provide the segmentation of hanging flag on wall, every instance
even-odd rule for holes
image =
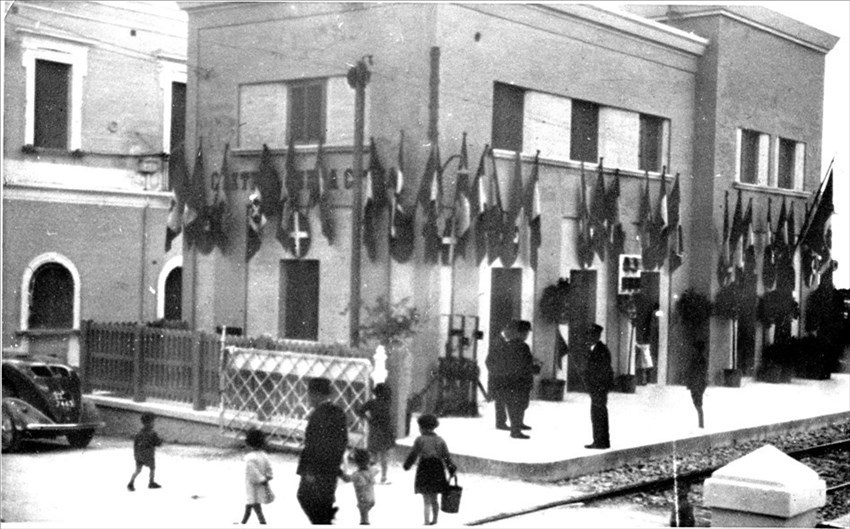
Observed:
[[[296,168],[294,139],[290,136],[284,166],[284,174],[280,188],[279,202],[276,209],[279,215],[276,232],[276,237],[282,246],[287,249],[291,230],[292,212],[303,210],[308,193],[304,187],[303,178],[298,173]]]
[[[679,210],[681,198],[680,183],[680,174],[676,173],[672,189],[668,196],[667,207],[667,221],[666,232],[663,237],[668,241],[669,248],[670,268],[671,273],[675,270],[682,264],[683,249],[683,231],[680,222],[680,214]]]
[[[247,219],[246,244],[246,263],[259,251],[261,246],[263,229],[267,222],[267,218],[262,211],[262,197],[260,189],[255,185],[249,197],[249,202],[247,206],[246,221]]]
[[[765,237],[762,264],[762,284],[765,292],[774,288],[776,276],[776,268],[774,248],[772,218],[772,200],[768,197],[768,204],[766,222],[764,233]]]
[[[192,190],[191,195],[187,202],[194,211],[194,221],[184,228],[189,236],[190,241],[195,244],[199,252],[205,255],[210,253],[214,247],[211,218],[213,214],[211,207],[207,205],[205,167],[201,143],[197,154],[191,182]]]
[[[832,234],[831,221],[834,212],[833,193],[833,168],[831,164],[822,186],[822,191],[816,195],[800,235],[799,242],[801,248],[802,268],[807,286],[814,286],[826,265],[830,265],[831,259]]]
[[[743,266],[744,277],[748,280],[755,279],[757,262],[756,256],[755,239],[753,224],[753,211],[752,196],[748,200],[748,204],[743,221],[745,227],[744,246],[744,268]]]
[[[541,224],[539,178],[539,161],[540,149],[536,152],[531,175],[524,194],[524,204],[523,208],[527,217],[529,235],[529,263],[532,269],[536,270],[538,262],[538,254],[541,243]]]
[[[656,264],[654,260],[653,236],[653,224],[648,171],[645,171],[645,184],[640,204],[639,215],[639,235],[641,250],[642,264],[643,270],[652,270],[656,268]]]
[[[210,218],[212,238],[215,244],[223,252],[228,248],[232,224],[231,202],[230,199],[229,176],[230,172],[228,160],[229,150],[229,143],[226,143],[224,151],[221,166],[219,172],[219,178],[215,188],[215,195],[213,204],[211,207],[212,214]]]
[[[743,272],[744,262],[744,241],[746,228],[743,221],[743,206],[741,189],[739,187],[732,222],[730,236],[730,244],[732,255],[732,260],[736,277]]]
[[[424,239],[424,262],[429,263],[437,262],[440,258],[441,242],[442,237],[438,223],[442,201],[442,180],[440,172],[441,166],[439,155],[439,148],[435,140],[431,142],[431,150],[421,182],[419,196],[419,203],[425,216],[422,232]]]
[[[720,245],[720,251],[718,252],[717,275],[719,286],[723,287],[727,286],[731,283],[733,275],[729,244],[730,229],[729,228],[728,196],[729,192],[726,189],[724,197],[723,224]]]
[[[498,175],[493,154],[493,150],[491,146],[488,153],[491,170],[488,177],[487,216],[486,224],[488,229],[487,236],[487,251],[489,264],[493,264],[494,261],[499,258],[502,247],[502,241],[505,231],[504,227],[505,221],[505,216],[501,198]]]
[[[597,173],[597,178],[590,211],[590,227],[592,244],[594,251],[601,261],[605,261],[605,250],[607,245],[606,208],[605,209],[606,195],[602,158],[600,158]]]
[[[382,214],[386,206],[386,188],[384,184],[384,169],[379,157],[374,139],[370,140],[370,162],[364,179],[364,200],[362,240],[371,261],[375,261],[377,257],[377,244],[378,228]],[[382,194],[385,199],[380,199]]]
[[[295,208],[291,208],[289,214],[289,218],[287,223],[288,229],[284,243],[285,248],[296,258],[300,259],[308,253],[311,245],[311,234],[309,222],[307,216],[301,209]]]
[[[512,266],[516,260],[519,250],[519,242],[520,226],[522,218],[523,195],[522,170],[522,162],[520,152],[517,150],[515,154],[513,175],[510,182],[508,201],[508,208],[504,219],[502,241],[500,256],[503,267],[507,268]]]
[[[261,155],[258,171],[254,185],[257,189],[261,198],[261,212],[267,219],[273,216],[280,214],[281,190],[282,183],[277,170],[270,150],[264,143]]]
[[[588,208],[588,203],[586,193],[586,185],[584,167],[583,161],[580,168],[580,196],[578,217],[579,221],[579,229],[577,245],[578,258],[579,264],[583,269],[588,268],[593,264],[594,252],[592,242],[592,238]]]
[[[666,172],[666,167],[663,167],[660,179],[660,188],[658,205],[652,223],[652,232],[653,262],[655,267],[662,267],[668,253],[668,241],[667,237],[668,219],[668,201],[666,181],[667,177]]]
[[[170,251],[174,239],[182,232],[183,226],[182,218],[185,205],[186,168],[184,154],[182,148],[178,148],[173,151],[169,157],[168,169],[169,175],[169,181],[173,194],[171,198],[167,220],[165,244],[165,252]]]
[[[485,167],[489,145],[485,144],[481,155],[479,164],[473,184],[470,198],[471,206],[471,214],[474,221],[474,226],[475,254],[476,262],[480,264],[487,257],[488,213],[488,179]]]
[[[620,186],[620,172],[618,167],[614,171],[614,181],[608,188],[606,194],[606,219],[608,231],[608,245],[609,243],[608,255],[616,257],[620,255],[624,250],[625,238],[625,232],[620,221],[619,208]]]
[[[334,244],[335,236],[335,220],[333,214],[333,208],[332,199],[328,183],[328,175],[324,160],[323,142],[319,142],[314,172],[317,191],[317,200],[321,230],[330,245]]]
[[[404,144],[404,132],[400,131],[400,136],[398,156],[398,167],[392,172],[391,185],[391,213],[389,225],[390,233],[390,254],[398,263],[406,263],[412,255],[415,247],[415,228],[414,215],[403,205],[405,176],[403,148]]]
[[[456,185],[452,222],[454,231],[455,242],[454,259],[459,255],[465,258],[467,243],[470,234],[471,216],[471,208],[469,184],[469,169],[466,137],[468,136],[465,131],[463,135],[460,155],[460,159],[457,172]]]

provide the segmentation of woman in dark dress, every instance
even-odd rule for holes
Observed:
[[[374,389],[374,398],[365,403],[358,411],[359,415],[367,418],[369,426],[367,444],[369,452],[380,462],[381,470],[381,483],[387,485],[388,452],[395,444],[396,438],[391,415],[391,388],[384,383],[378,383]]]
[[[424,525],[436,525],[439,510],[438,495],[448,489],[448,481],[446,477],[446,469],[452,476],[456,470],[445,441],[434,432],[439,424],[437,417],[431,414],[426,414],[419,417],[418,422],[421,434],[415,440],[412,448],[402,467],[407,471],[418,461],[414,484],[414,493],[423,495],[424,515]]]

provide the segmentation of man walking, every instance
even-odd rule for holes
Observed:
[[[323,378],[312,378],[308,385],[308,398],[313,409],[308,421],[305,433],[304,445],[297,468],[297,473],[301,478],[297,494],[297,500],[312,524],[331,525],[337,510],[334,506],[337,480],[342,474],[341,466],[348,441],[347,425],[345,413],[341,408],[330,402],[331,390],[330,380]]]
[[[584,446],[589,449],[610,449],[609,427],[607,404],[608,393],[613,386],[613,374],[610,351],[601,340],[603,327],[597,324],[593,324],[589,332],[591,347],[586,369],[585,377],[591,401],[591,418],[593,434],[593,443]]]

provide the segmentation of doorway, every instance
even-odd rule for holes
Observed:
[[[590,346],[588,338],[588,329],[595,323],[596,309],[597,272],[593,270],[573,270],[570,275],[569,332],[569,348],[567,370],[567,391],[586,392],[584,373]]]
[[[316,341],[318,337],[319,309],[319,260],[282,260],[280,266],[279,321],[279,334],[285,338]]]
[[[500,332],[510,321],[521,317],[521,292],[522,270],[517,268],[493,268],[491,273],[490,298],[490,318],[488,334],[490,347],[500,339]]]

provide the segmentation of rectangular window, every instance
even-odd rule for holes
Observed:
[[[61,149],[68,149],[69,123],[69,94],[71,66],[67,64],[59,63],[46,60],[36,60],[35,77],[35,96],[34,145],[38,147]]]
[[[663,138],[663,126],[664,120],[659,117],[642,114],[640,115],[639,128],[640,143],[639,150],[639,170],[646,171],[660,172],[662,168]]]
[[[280,266],[279,326],[279,333],[286,338],[317,341],[318,337],[319,315],[319,260],[282,260]]]
[[[739,178],[740,182],[754,184],[758,183],[759,167],[759,157],[760,135],[758,132],[744,129],[741,133],[740,158],[740,171]]]
[[[176,149],[184,147],[185,137],[186,105],[186,84],[179,82],[171,82],[171,109],[170,132],[170,148],[172,152]]]
[[[289,131],[296,143],[318,143],[324,140],[325,118],[325,90],[323,81],[309,81],[311,82],[298,83],[289,85]]]
[[[796,146],[796,142],[784,138],[780,138],[778,148],[777,179],[777,187],[785,189],[793,189],[795,180],[795,169],[796,165],[795,160]]]
[[[570,149],[570,160],[598,163],[598,139],[599,117],[599,105],[595,103],[572,99],[572,106]]]
[[[495,83],[493,96],[492,133],[492,148],[516,151],[521,151],[523,142],[523,125],[525,90],[516,86],[500,83]]]

